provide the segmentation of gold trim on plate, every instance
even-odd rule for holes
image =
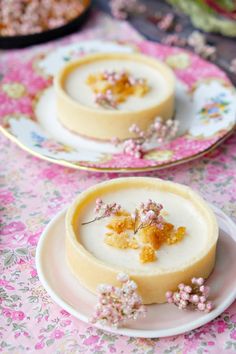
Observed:
[[[50,162],[66,167],[73,168],[78,170],[98,172],[111,172],[109,173],[115,172],[119,173],[140,172],[146,172],[160,170],[165,168],[172,167],[188,162],[192,161],[198,158],[203,156],[209,152],[213,151],[217,147],[231,135],[236,129],[236,123],[229,132],[228,132],[211,146],[199,153],[183,159],[176,161],[165,163],[159,165],[146,167],[134,168],[130,167],[126,168],[104,168],[85,166],[81,164],[72,163],[65,160],[59,160],[43,155],[42,155],[27,147],[13,135],[8,132],[7,130],[0,126],[0,131],[8,138],[15,143],[24,150],[34,156],[46,161]]]

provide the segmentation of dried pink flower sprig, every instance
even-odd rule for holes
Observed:
[[[159,229],[163,229],[163,226],[164,220],[160,213],[164,207],[160,204],[155,202],[150,199],[145,203],[141,203],[138,210],[137,208],[135,211],[134,220],[135,227],[134,231],[135,235],[140,229],[150,226],[155,226],[159,228]],[[137,226],[137,221],[139,221],[139,223]]]
[[[101,284],[98,288],[99,295],[97,304],[95,307],[95,311],[91,320],[91,323],[100,323],[101,325],[108,326],[119,327],[129,320],[135,320],[146,315],[146,307],[143,305],[141,296],[137,292],[137,286],[135,282],[129,279],[128,275],[124,273],[118,273],[117,280],[121,282],[122,286],[118,287],[106,284]]]
[[[199,54],[202,57],[208,59],[215,59],[216,55],[216,47],[215,47],[206,43],[206,37],[201,33],[197,31],[193,31],[190,36],[189,36],[187,41],[188,45],[192,47],[194,49],[195,53]]]
[[[85,6],[82,1],[74,0],[29,0],[0,0],[0,35],[7,36],[24,35],[42,32],[43,31],[52,29],[64,25],[82,13]]]
[[[129,14],[136,13],[142,13],[146,10],[146,6],[142,4],[137,0],[128,0],[130,1],[124,0],[111,0],[110,3],[111,12],[114,17],[119,20],[125,20],[128,18]]]
[[[143,228],[150,226],[155,226],[159,228],[159,229],[163,229],[163,225],[165,221],[163,217],[160,214],[163,208],[162,204],[157,203],[150,198],[146,203],[141,203],[139,207],[135,209],[135,212],[131,216],[134,221],[134,235]],[[99,197],[96,201],[96,205],[94,211],[96,216],[92,220],[82,223],[82,225],[86,225],[105,218],[116,215],[122,210],[121,205],[114,203],[107,204],[103,202]]]
[[[105,108],[117,109],[117,103],[111,91],[112,90],[108,90],[104,93],[97,93],[95,96],[95,103]]]
[[[87,222],[83,222],[82,225],[90,224],[91,223],[95,221],[101,220],[101,219],[115,215],[121,210],[121,206],[120,205],[116,203],[112,203],[108,204],[104,203],[99,197],[97,200],[96,198],[96,205],[94,211],[96,216],[95,217],[95,218]]]
[[[145,152],[145,144],[154,141],[160,144],[169,141],[175,137],[178,129],[179,123],[178,121],[169,119],[170,120],[165,121],[158,116],[150,126],[147,131],[143,131],[139,128],[137,124],[133,124],[128,130],[136,136],[136,137],[127,139],[124,141],[122,141],[117,138],[113,138],[110,142],[116,146],[121,145],[123,149],[123,153],[133,156],[137,158],[142,158]]]
[[[95,94],[95,103],[105,108],[116,109],[118,109],[118,104],[117,97],[113,94],[112,89],[114,87],[121,81],[124,80],[130,86],[142,85],[145,84],[145,80],[142,78],[136,78],[125,70],[120,70],[122,71],[118,72],[114,70],[105,70],[101,73],[102,75],[102,79],[106,80],[111,88],[107,89],[104,93],[99,92]]]
[[[208,300],[210,289],[209,287],[204,285],[205,281],[204,278],[192,278],[191,282],[193,286],[187,285],[180,283],[178,286],[178,290],[174,292],[168,291],[166,294],[167,302],[175,304],[179,309],[193,308],[197,310],[205,312],[209,312],[212,310],[213,306],[212,302]]]
[[[125,70],[121,70],[120,72],[113,70],[104,70],[104,72],[102,74],[104,79],[108,81],[109,83],[110,84],[115,86],[119,81],[127,77],[127,71]],[[133,75],[129,74],[128,75],[128,80],[130,85],[133,86],[137,84],[142,84],[146,81],[144,79],[140,78],[135,78]]]

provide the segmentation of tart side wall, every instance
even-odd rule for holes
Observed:
[[[165,120],[173,117],[175,103],[174,90],[174,76],[170,69],[164,64],[156,60],[147,58],[144,56],[136,54],[129,55],[125,54],[94,54],[96,55],[87,56],[75,62],[70,63],[65,67],[62,70],[56,78],[54,83],[56,94],[56,101],[58,117],[62,124],[68,129],[86,137],[102,140],[109,140],[115,137],[122,139],[133,137],[133,134],[128,131],[132,124],[137,124],[141,130],[147,130],[155,117],[160,116]],[[164,99],[157,104],[138,111],[125,111],[103,110],[96,109],[85,106],[74,100],[67,94],[64,88],[64,84],[68,75],[79,65],[83,65],[89,63],[93,60],[101,60],[105,58],[112,59],[124,59],[138,61],[151,66],[159,70],[166,79],[169,88],[168,93]]]
[[[167,302],[166,301],[165,293],[169,290],[175,291],[180,282],[190,283],[192,277],[199,277],[208,278],[212,271],[215,265],[216,243],[205,256],[197,262],[186,268],[176,272],[171,272],[166,274],[138,275],[134,275],[126,269],[122,270],[129,275],[137,284],[139,293],[142,297],[144,304],[161,303]],[[69,267],[73,274],[81,283],[84,287],[96,295],[98,285],[103,283],[111,284],[115,286],[120,286],[120,283],[115,279],[121,270],[116,270],[97,262],[81,253],[78,253],[69,237],[66,237],[66,256]]]
[[[211,273],[215,264],[216,248],[218,237],[218,228],[215,216],[204,200],[188,187],[165,181],[156,178],[144,177],[127,177],[105,182],[90,188],[81,194],[69,209],[66,218],[66,256],[69,267],[72,272],[82,285],[93,293],[96,293],[97,286],[102,283],[107,283],[116,286],[120,285],[116,278],[117,274],[122,271],[130,275],[133,280],[137,282],[139,292],[142,297],[145,304],[160,303],[166,302],[165,293],[169,290],[175,290],[180,282],[190,283],[191,277],[200,277],[207,278]],[[79,235],[76,231],[78,226],[78,219],[81,211],[85,205],[105,193],[110,191],[128,187],[134,185],[138,188],[148,187],[157,188],[179,194],[186,198],[190,198],[204,215],[209,225],[209,247],[204,253],[190,263],[177,270],[173,269],[167,272],[146,273],[140,274],[128,269],[123,269],[113,266],[108,265],[97,259],[86,250],[79,241]]]

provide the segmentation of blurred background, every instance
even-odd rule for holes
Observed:
[[[0,48],[5,49],[20,48],[46,42],[64,36],[81,29],[84,23],[95,11],[102,11],[120,21],[127,21],[147,39],[170,45],[185,47],[218,65],[228,73],[234,83],[236,83],[236,0],[168,0],[164,1],[158,0],[84,0],[0,0]]]

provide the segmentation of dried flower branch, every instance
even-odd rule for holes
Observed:
[[[140,230],[143,228],[150,226],[155,226],[160,229],[162,229],[164,220],[160,213],[163,208],[164,207],[160,204],[155,202],[150,199],[145,203],[141,203],[139,209],[135,209],[135,217],[134,226],[135,224],[134,234],[135,234]],[[137,225],[138,221],[140,223]]]
[[[103,325],[118,327],[125,323],[126,321],[131,320],[136,320],[140,317],[144,317],[146,314],[146,309],[142,302],[142,298],[138,295],[137,290],[137,286],[135,282],[129,279],[128,275],[124,273],[119,273],[116,279],[122,283],[121,288],[112,286],[113,285],[101,284],[98,288],[99,295],[98,302],[95,308],[95,311],[91,320],[92,323],[99,323]]]
[[[146,10],[146,6],[142,4],[137,0],[128,0],[130,1],[124,0],[111,0],[110,3],[111,12],[114,17],[119,20],[126,20],[130,14],[135,13],[142,13]]]
[[[192,278],[191,282],[193,286],[187,285],[182,283],[178,285],[178,290],[174,292],[168,291],[166,294],[167,302],[176,305],[180,309],[185,309],[189,307],[199,311],[208,312],[212,310],[213,306],[212,302],[207,300],[209,295],[210,289],[209,287],[204,285],[205,281],[203,278]]]
[[[93,219],[87,222],[83,222],[82,225],[86,225],[91,223],[102,219],[108,217],[115,215],[121,210],[121,206],[119,204],[115,203],[107,204],[103,202],[99,197],[96,201],[96,205],[94,211],[96,215],[97,216]]]
[[[112,93],[110,90],[109,90],[104,93],[97,93],[95,96],[95,102],[99,105],[105,108],[116,109],[117,109],[117,102],[116,102]]]
[[[140,129],[135,123],[128,130],[136,136],[125,140],[126,141],[121,141],[117,138],[112,138],[111,143],[116,146],[121,145],[123,149],[123,153],[129,155],[133,156],[137,158],[141,158],[145,152],[145,144],[149,142],[154,141],[160,144],[168,141],[174,138],[178,130],[179,122],[174,120],[163,121],[161,117],[157,117],[154,122],[154,123],[150,125],[149,129],[145,132]]]
[[[216,55],[216,47],[212,46],[213,45],[208,45],[206,41],[206,37],[201,33],[197,31],[194,31],[188,38],[187,42],[189,46],[191,46],[197,54],[198,54],[204,58],[209,59],[215,59]]]
[[[86,82],[91,88],[95,95],[95,102],[102,107],[107,108],[118,109],[118,105],[124,102],[132,95],[140,97],[144,96],[149,90],[146,80],[142,78],[136,78],[126,70],[117,71],[115,70],[106,70],[94,74],[90,74],[87,78]]]

